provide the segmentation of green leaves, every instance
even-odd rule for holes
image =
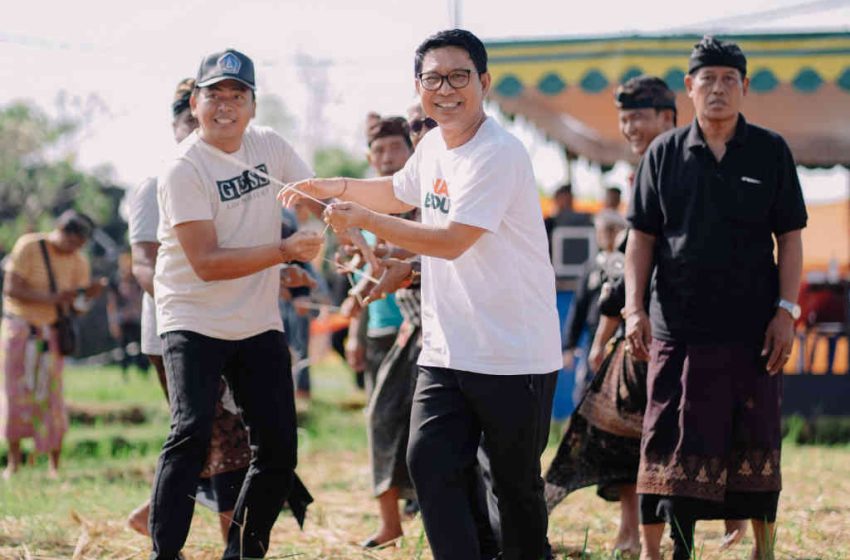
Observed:
[[[102,191],[106,184],[101,180],[74,167],[75,154],[67,148],[73,145],[75,135],[83,123],[84,116],[52,118],[32,104],[18,101],[0,108],[0,246],[10,249],[16,239],[24,232],[49,229],[53,216],[66,209],[73,207],[90,215],[98,222],[103,223],[113,211],[111,203]]]

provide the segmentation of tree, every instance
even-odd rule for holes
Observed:
[[[368,162],[362,158],[356,158],[343,149],[338,147],[328,147],[319,149],[315,152],[314,161],[314,169],[318,177],[331,177],[342,176],[356,178],[362,178],[365,174],[369,166]]]
[[[110,219],[114,209],[110,199],[104,195],[105,180],[75,168],[75,154],[68,147],[82,124],[82,120],[67,116],[52,119],[36,107],[26,102],[15,102],[0,109],[0,245],[9,248],[23,232],[47,229],[55,215],[69,208],[75,208],[90,215],[97,222],[102,223]],[[57,157],[55,152],[64,152],[63,156]]]

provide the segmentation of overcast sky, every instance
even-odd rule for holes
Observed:
[[[55,1],[27,0],[4,9],[0,29],[0,105],[15,99],[28,99],[53,112],[58,92],[84,99],[93,93],[103,100],[109,112],[96,116],[79,147],[80,163],[89,168],[107,162],[116,169],[115,179],[127,186],[156,173],[173,148],[169,107],[174,87],[181,77],[194,75],[203,54],[234,46],[254,58],[260,94],[277,94],[294,118],[293,141],[302,150],[311,134],[354,151],[362,151],[364,114],[373,109],[384,114],[401,114],[413,99],[412,52],[425,36],[452,24],[450,2],[444,0],[414,1],[390,0],[283,0],[263,1],[185,0],[147,0],[135,3],[106,0]],[[465,0],[460,7],[461,25],[485,39],[615,34],[634,32],[704,31],[717,27],[731,31],[808,29],[845,30],[850,26],[850,0],[759,0],[568,2],[561,0]],[[534,155],[539,181],[550,188],[559,180],[558,153],[530,131],[518,131]],[[313,105],[299,65],[308,65],[313,76],[322,74],[316,68],[327,68],[328,100],[323,119],[308,118]]]

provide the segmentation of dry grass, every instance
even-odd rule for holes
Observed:
[[[24,469],[9,482],[0,481],[0,559],[147,559],[150,541],[126,528],[124,516],[149,495],[155,457],[149,456],[74,458],[66,462],[60,480],[48,480],[44,465]],[[431,558],[419,518],[405,521],[405,536],[394,546],[375,551],[361,550],[356,544],[377,529],[377,505],[370,492],[370,475],[364,437],[365,424],[362,411],[351,405],[349,377],[329,369],[316,374],[325,401],[313,407],[302,433],[299,473],[315,497],[304,532],[300,531],[291,515],[283,512],[273,532],[270,558],[407,560]],[[783,459],[785,489],[781,498],[777,559],[834,560],[850,558],[850,448],[800,447],[786,446]],[[599,500],[591,488],[568,497],[554,512],[548,534],[559,558],[585,558],[592,560],[611,558],[609,548],[617,529],[618,507]],[[210,560],[220,558],[222,543],[215,515],[199,506],[185,550],[189,560]],[[706,521],[698,526],[696,540],[702,559],[746,559],[752,543],[751,538],[727,553],[718,553],[723,523]],[[103,371],[72,379],[71,393],[82,398],[106,384]],[[154,390],[145,402],[155,419],[162,415],[161,397]],[[108,431],[106,426],[77,427],[77,436],[94,437],[94,433]],[[163,420],[144,429],[154,432],[166,430]],[[114,387],[108,400],[125,398]],[[555,449],[551,446],[544,458],[544,465],[550,461]],[[129,435],[135,428],[120,428]],[[132,386],[126,393],[139,394]]]
[[[405,522],[405,536],[397,545],[377,551],[366,551],[355,546],[377,525],[376,506],[369,493],[369,471],[365,453],[352,451],[318,451],[302,457],[300,473],[318,500],[310,509],[306,530],[301,532],[289,514],[282,514],[273,534],[270,558],[337,559],[372,559],[395,560],[431,557],[422,536],[422,524],[417,518]],[[837,560],[850,557],[850,548],[845,537],[850,533],[850,466],[848,449],[806,448],[787,448],[784,463],[786,487],[781,504],[781,524],[777,548],[778,558]],[[62,493],[74,493],[74,483],[39,480],[41,473],[27,477],[28,482],[40,482],[41,488],[33,493],[34,498],[45,500],[42,514],[20,517],[8,516],[0,518],[0,558],[18,558],[147,559],[149,545],[147,540],[124,527],[123,516],[129,509],[116,509],[110,501],[97,502],[88,493],[68,511],[62,514],[50,506],[50,500]],[[608,558],[607,548],[617,528],[617,507],[601,502],[591,489],[574,494],[556,510],[551,520],[550,537],[559,557],[581,558],[586,530],[588,537],[587,553],[589,558]],[[215,518],[209,511],[199,507],[185,553],[190,560],[210,560],[218,558],[222,548]],[[735,549],[723,554],[717,552],[722,530],[721,522],[705,522],[698,527],[697,541],[704,559],[722,558],[745,559],[752,541],[748,538]],[[117,481],[131,487],[132,493],[143,497],[146,488],[132,482],[144,476],[136,471]]]

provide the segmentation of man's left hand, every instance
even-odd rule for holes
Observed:
[[[316,287],[316,282],[306,270],[296,265],[285,265],[281,270],[281,277],[280,282],[283,287],[288,288],[308,287],[312,289]]]
[[[372,212],[356,203],[350,202],[338,202],[330,205],[326,208],[323,215],[325,222],[331,226],[335,232],[343,232],[351,228],[357,228],[368,229],[367,227],[371,213]]]
[[[764,344],[761,355],[768,357],[766,368],[768,372],[772,375],[779,373],[787,362],[790,356],[794,340],[794,321],[790,314],[779,308],[769,324],[766,331]]]
[[[363,302],[366,303],[383,298],[386,294],[393,293],[402,287],[411,274],[412,266],[410,262],[403,261],[391,258],[382,260],[382,272],[378,283],[372,289],[367,297]]]

